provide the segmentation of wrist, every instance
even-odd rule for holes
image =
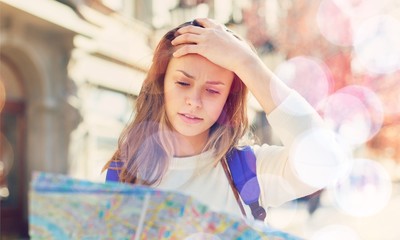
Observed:
[[[262,61],[257,55],[252,53],[238,59],[236,63],[233,67],[233,71],[247,86],[247,78],[251,79],[257,75],[262,73],[268,71],[267,67],[265,65]]]

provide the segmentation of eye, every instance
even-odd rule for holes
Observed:
[[[189,86],[190,84],[186,82],[180,81],[176,81],[175,84],[182,86]]]
[[[212,89],[206,89],[206,91],[212,94],[220,94],[220,92],[216,90]]]

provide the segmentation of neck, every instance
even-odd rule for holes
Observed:
[[[177,133],[176,135],[175,133],[174,150],[174,156],[179,157],[183,157],[197,155],[204,151],[203,150],[207,142],[208,138],[208,133],[206,134],[195,136],[184,136]]]

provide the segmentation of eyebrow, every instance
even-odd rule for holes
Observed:
[[[193,79],[195,79],[195,77],[186,72],[182,70],[178,70],[176,71],[180,72],[187,77]]]
[[[176,70],[181,73],[187,77],[191,79],[195,80],[195,77],[186,72],[182,70]],[[226,85],[223,82],[219,81],[208,81],[205,83],[209,84],[216,85]]]

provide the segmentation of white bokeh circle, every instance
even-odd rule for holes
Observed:
[[[346,145],[342,145],[337,136],[334,132],[324,128],[314,128],[305,132],[296,138],[290,151],[289,158],[296,174],[304,183],[317,188],[323,188],[330,185],[335,184],[337,180],[347,173],[351,164],[351,154],[350,150]]]
[[[323,113],[323,117],[328,126],[339,135],[342,141],[352,146],[357,146],[364,143],[376,135],[382,126],[384,114],[383,110],[383,106],[378,96],[372,91],[365,87],[353,85],[342,88],[327,98],[326,99],[321,108]]]
[[[312,57],[304,56],[297,56],[286,61],[277,66],[275,73],[278,78],[288,86],[298,92],[302,96],[315,108],[316,108],[323,99],[327,97],[332,87],[332,78],[328,67],[320,60]],[[275,101],[279,102],[281,97],[276,95],[276,91],[272,89],[271,93]],[[293,107],[293,111],[295,111],[296,107]]]
[[[355,29],[354,34],[354,57],[353,64],[358,65],[357,68],[361,68],[368,72],[379,74],[385,74],[393,72],[400,69],[400,21],[389,15],[377,15],[366,20]]]
[[[388,172],[378,162],[367,159],[355,159],[350,173],[345,177],[341,179],[335,187],[333,187],[333,196],[338,207],[346,213],[352,216],[361,217],[370,216],[376,214],[384,208],[388,203],[390,199],[392,190],[392,184]]]

